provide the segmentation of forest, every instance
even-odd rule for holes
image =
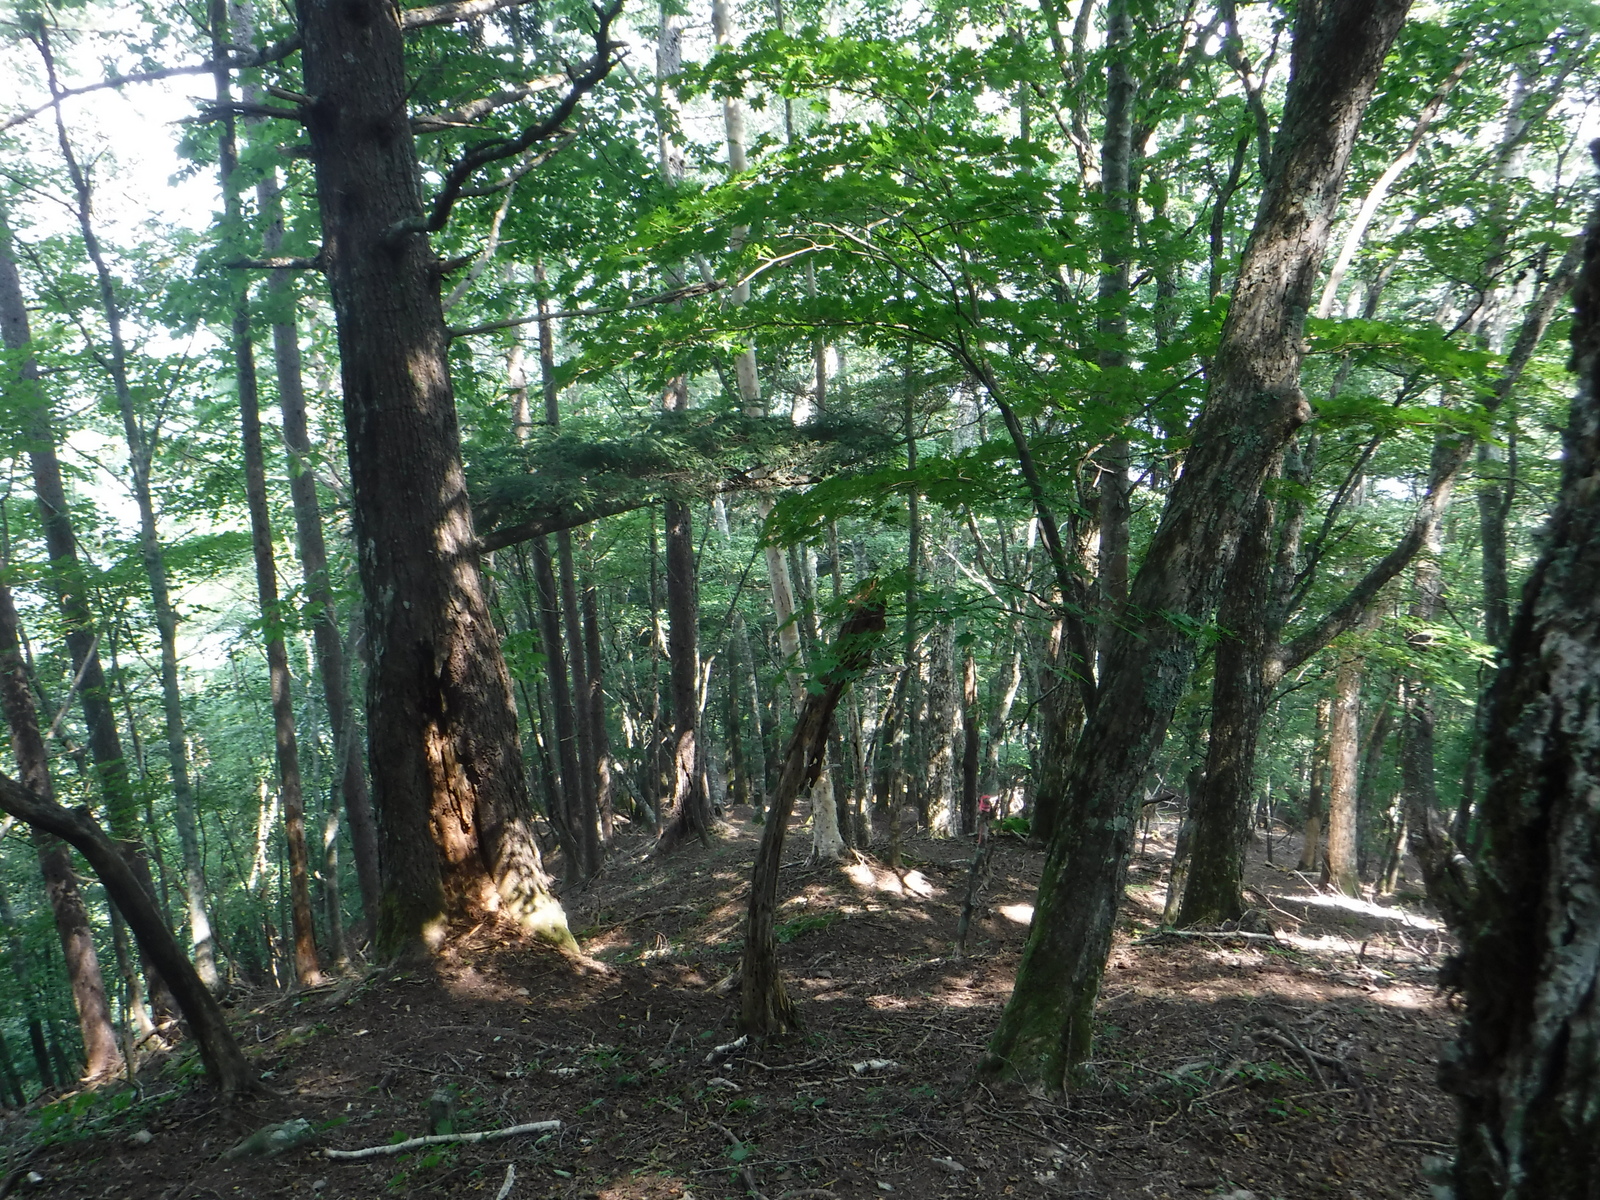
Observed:
[[[2,0],[0,20],[0,700],[0,1197],[441,1196],[800,1200],[879,1196],[1593,1198],[1600,1142],[1600,9],[1588,0],[789,0],[454,0],[421,6],[375,0]]]

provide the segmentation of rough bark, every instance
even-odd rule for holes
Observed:
[[[406,105],[409,88],[399,10],[381,0],[356,0],[338,5],[306,0],[297,7],[305,92],[314,99],[303,109],[323,234],[321,254],[337,323],[353,515],[369,637],[369,760],[384,876],[376,946],[387,955],[440,945],[450,919],[505,912],[535,935],[572,949],[564,912],[550,890],[534,837],[510,683],[486,600],[463,470],[436,259],[424,230],[444,217],[424,214],[419,168]],[[599,55],[584,79],[609,70],[609,55]]]
[[[868,664],[886,626],[883,604],[875,581],[868,581],[857,590],[834,644],[834,665],[820,682],[819,692],[808,692],[786,750],[780,778],[774,794],[753,869],[741,975],[740,1028],[760,1039],[776,1036],[798,1027],[798,1015],[785,990],[777,968],[777,948],[773,930],[778,880],[787,825],[796,799],[815,779],[825,759],[833,714],[846,687]]]
[[[1478,886],[1460,928],[1463,949],[1449,976],[1466,1003],[1466,1021],[1440,1075],[1461,1104],[1454,1186],[1461,1200],[1570,1200],[1592,1197],[1600,1169],[1600,1025],[1594,998],[1600,979],[1600,893],[1595,848],[1600,842],[1600,812],[1593,799],[1600,782],[1600,488],[1600,220],[1590,221],[1587,260],[1577,289],[1573,344],[1578,383],[1566,434],[1562,492],[1540,558],[1526,586],[1490,699],[1486,756],[1489,780],[1478,814],[1484,836]]]
[[[1289,89],[1269,176],[1212,368],[1208,400],[1194,428],[1188,457],[1130,593],[1129,618],[1113,642],[1097,704],[1073,758],[1063,812],[1052,837],[1016,986],[990,1045],[987,1069],[1053,1089],[1065,1086],[1091,1051],[1093,1013],[1131,848],[1141,781],[1187,683],[1195,651],[1193,628],[1210,616],[1235,542],[1292,434],[1309,414],[1297,382],[1303,353],[1302,331],[1352,144],[1385,57],[1409,7],[1406,0],[1330,0],[1298,8]]]

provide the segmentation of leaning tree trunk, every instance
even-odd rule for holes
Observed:
[[[826,757],[829,733],[835,709],[847,685],[866,668],[887,624],[877,582],[869,580],[859,588],[849,602],[850,611],[834,643],[833,666],[822,680],[820,692],[808,692],[788,746],[755,861],[747,913],[741,985],[740,1027],[748,1034],[764,1039],[797,1028],[799,1018],[778,974],[774,922],[779,874],[787,825],[796,799],[816,778]]]
[[[321,264],[327,277],[338,330],[353,514],[371,650],[369,682],[369,756],[384,875],[376,943],[382,953],[437,947],[450,920],[497,911],[511,915],[531,933],[572,949],[564,912],[550,889],[533,833],[510,682],[486,599],[464,474],[439,285],[440,264],[429,243],[415,146],[407,114],[408,77],[399,8],[379,0],[351,0],[341,4],[304,3],[297,6],[305,91],[312,99],[303,110],[322,224]]]
[[[228,1030],[224,1012],[167,927],[144,880],[139,877],[126,850],[104,834],[83,808],[68,813],[52,799],[44,744],[22,659],[19,623],[9,588],[0,582],[0,697],[26,783],[0,775],[0,809],[33,825],[35,830],[71,843],[86,858],[137,939],[141,952],[166,982],[197,1043],[208,1074],[226,1098],[257,1087],[250,1068]],[[97,1055],[104,1063],[109,1051],[86,1043],[92,1069]],[[29,785],[42,783],[43,792]]]
[[[1207,403],[1193,429],[1191,449],[1130,593],[1129,617],[1114,639],[1096,704],[1073,758],[1064,804],[1047,854],[1035,914],[1012,996],[991,1043],[987,1069],[1052,1089],[1065,1087],[1091,1050],[1093,1012],[1132,846],[1140,786],[1191,673],[1196,640],[1186,631],[1210,617],[1232,548],[1291,436],[1310,412],[1297,383],[1303,354],[1302,332],[1353,141],[1386,55],[1404,19],[1409,0],[1330,0],[1298,9],[1289,89],[1270,173],[1214,361]]]
[[[38,392],[39,370],[30,352],[31,337],[24,298],[11,249],[10,233],[0,212],[0,329],[5,347],[23,355],[14,383],[20,408],[34,412],[28,456],[49,560],[49,580],[63,618],[64,632],[97,779],[111,824],[140,857],[134,867],[148,880],[148,868],[138,847],[139,815],[108,686],[98,652],[98,641],[55,445],[51,409]],[[206,911],[191,792],[175,789],[176,823],[184,846],[189,888],[189,910],[196,963],[210,987],[217,982],[212,935]],[[147,1031],[152,1026],[135,979],[135,993],[131,999],[136,1021]],[[115,1049],[107,1064],[121,1056]]]
[[[1461,1200],[1575,1200],[1592,1197],[1600,1169],[1600,1010],[1593,1000],[1600,987],[1600,889],[1596,885],[1595,846],[1600,843],[1600,672],[1600,215],[1589,224],[1587,260],[1577,287],[1573,364],[1580,377],[1566,433],[1562,493],[1539,561],[1529,578],[1490,697],[1486,762],[1490,779],[1479,810],[1484,847],[1477,886],[1460,929],[1463,949],[1450,977],[1465,1001],[1467,1014],[1455,1049],[1440,1074],[1461,1105],[1454,1183]]]

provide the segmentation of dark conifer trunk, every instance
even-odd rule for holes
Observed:
[[[371,651],[368,714],[373,793],[384,879],[376,945],[389,954],[439,945],[450,919],[504,911],[535,934],[571,948],[564,914],[549,888],[533,833],[510,684],[485,596],[460,450],[439,284],[440,265],[429,244],[407,102],[409,90],[399,9],[380,0],[303,1],[297,6],[305,90],[313,99],[304,112],[322,222],[322,258],[337,320],[354,519]]]

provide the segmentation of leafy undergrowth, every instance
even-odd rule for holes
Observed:
[[[586,970],[490,927],[461,932],[433,972],[371,972],[334,990],[238,1004],[237,1032],[275,1095],[229,1111],[215,1106],[185,1051],[149,1068],[141,1092],[79,1093],[11,1118],[0,1134],[9,1173],[28,1155],[18,1194],[115,1200],[271,1197],[495,1196],[627,1200],[761,1196],[768,1200],[940,1195],[1126,1197],[1425,1197],[1419,1165],[1450,1139],[1451,1107],[1433,1085],[1434,1061],[1453,1020],[1431,981],[1446,943],[1433,923],[1418,915],[1320,896],[1300,877],[1257,860],[1251,878],[1277,939],[1157,934],[1169,840],[1158,830],[1142,844],[1104,991],[1092,1084],[1061,1104],[970,1083],[970,1071],[1007,995],[1024,936],[1041,857],[1017,838],[1003,838],[966,958],[951,953],[972,846],[956,840],[913,840],[900,873],[871,861],[843,867],[806,866],[804,831],[794,830],[778,916],[781,961],[808,1028],[804,1034],[761,1051],[735,1047],[726,982],[737,962],[743,896],[757,831],[738,810],[716,845],[653,860],[644,842],[618,852],[597,884],[565,900],[585,949],[607,967]],[[560,1132],[351,1161],[327,1161],[321,1149],[372,1147],[428,1132],[429,1098],[444,1088],[453,1096],[457,1132],[559,1119]],[[260,1126],[300,1117],[315,1137],[273,1159],[224,1159],[221,1154]]]

